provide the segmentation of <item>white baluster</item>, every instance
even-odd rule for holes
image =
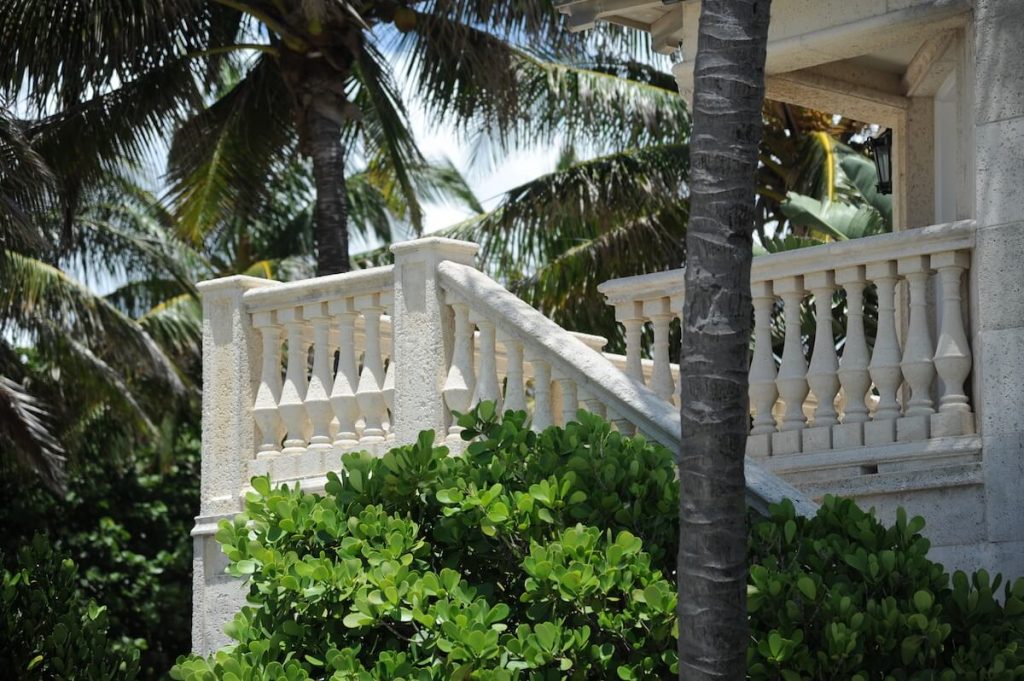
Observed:
[[[865,445],[884,444],[895,441],[895,423],[900,414],[900,408],[896,394],[902,382],[899,345],[896,333],[894,298],[897,279],[895,263],[891,261],[869,264],[866,269],[867,277],[876,283],[878,303],[877,333],[869,369],[870,376],[879,394],[879,402],[871,423],[865,423]]]
[[[330,344],[330,321],[325,303],[316,303],[303,306],[303,316],[311,321],[314,333],[313,348],[313,367],[304,401],[307,413],[312,425],[312,433],[309,446],[309,450],[325,452],[332,450],[332,440],[330,432],[330,424],[334,416],[330,400],[332,387],[331,364],[332,356]]]
[[[259,329],[262,341],[261,377],[253,408],[253,415],[263,440],[258,448],[257,458],[273,457],[279,454],[281,428],[282,424],[278,410],[282,384],[281,377],[281,339],[280,328],[275,322],[273,312],[258,312],[253,315],[253,326]]]
[[[802,443],[801,432],[805,425],[803,403],[809,391],[806,376],[807,367],[802,345],[800,321],[800,308],[804,293],[801,276],[782,278],[774,283],[774,292],[782,298],[784,306],[785,336],[782,360],[776,380],[778,391],[785,403],[785,412],[778,432],[773,434],[772,454],[787,454],[800,452]]]
[[[579,404],[575,382],[560,372],[556,372],[556,382],[559,388],[560,398],[560,412],[561,422],[563,426],[576,419],[576,414],[579,408]]]
[[[669,337],[670,323],[675,316],[672,311],[669,297],[665,297],[655,300],[645,303],[645,312],[651,321],[653,332],[653,370],[650,388],[659,396],[668,401],[672,401],[676,391],[669,360]]]
[[[832,327],[832,295],[835,287],[833,272],[827,271],[805,275],[804,284],[815,298],[816,334],[812,355],[807,374],[808,383],[818,402],[814,414],[813,427],[808,429],[803,436],[802,451],[823,451],[831,448],[832,426],[837,423],[837,413],[833,404],[839,389],[838,364]]]
[[[444,398],[449,411],[463,413],[469,410],[475,385],[473,340],[474,333],[469,321],[469,307],[463,302],[454,300],[451,304],[455,320],[453,353],[451,363],[443,390]],[[454,417],[448,431],[450,436],[457,436],[462,429],[456,424]]]
[[[308,416],[304,404],[305,395],[307,391],[308,345],[303,336],[304,320],[300,308],[286,308],[278,311],[278,320],[284,324],[287,336],[287,369],[278,407],[287,432],[285,436],[283,454],[301,454],[305,452],[310,429]]]
[[[910,315],[901,364],[901,370],[910,388],[910,395],[905,411],[905,417],[897,423],[897,439],[901,441],[914,441],[928,438],[929,418],[934,412],[930,389],[936,374],[933,362],[934,348],[928,323],[927,289],[930,272],[927,255],[898,260],[898,273],[905,276],[909,284]]]
[[[503,337],[502,341],[506,351],[506,381],[504,399],[504,410],[526,411],[526,403],[524,386],[523,349],[523,344],[511,337]]]
[[[613,426],[616,431],[625,436],[631,436],[635,434],[636,430],[635,426],[621,415],[611,406],[607,406],[607,419]]]
[[[494,402],[497,413],[501,413],[502,409],[500,389],[496,363],[496,330],[494,324],[481,318],[476,320],[479,331],[479,353],[480,365],[475,388],[475,402],[488,401]]]
[[[754,334],[755,345],[749,375],[749,398],[755,409],[755,416],[747,447],[747,454],[754,456],[769,456],[771,452],[771,433],[775,432],[775,421],[772,411],[778,395],[776,383],[777,372],[772,349],[771,326],[771,316],[775,299],[770,281],[752,282],[751,286],[754,312]]]
[[[534,409],[531,426],[534,431],[539,432],[552,425],[551,384],[551,366],[546,362],[539,359],[530,359],[533,369],[534,399]]]
[[[973,432],[973,419],[968,399],[964,391],[964,383],[971,370],[972,358],[963,323],[961,307],[961,273],[969,266],[970,256],[966,251],[937,253],[931,257],[931,265],[939,274],[942,296],[942,316],[934,363],[941,381],[942,390],[939,402],[939,413],[931,417],[931,437],[939,437],[964,434]]]
[[[577,389],[579,401],[583,404],[584,409],[603,418],[607,415],[605,406],[593,393],[588,387],[581,385]]]
[[[626,374],[643,384],[644,378],[641,360],[641,337],[644,320],[642,309],[642,303],[638,301],[633,301],[616,306],[616,318],[624,327],[626,343]]]
[[[394,354],[395,342],[393,316],[393,301],[390,293],[384,293],[381,297],[384,308],[389,317],[389,324],[390,328],[387,364],[382,386],[382,396],[388,412],[388,439],[393,438],[395,429],[394,418],[395,371]]]
[[[863,446],[863,423],[869,420],[869,412],[864,399],[872,383],[868,371],[869,356],[864,327],[863,296],[865,285],[865,274],[862,265],[836,271],[836,280],[846,290],[847,322],[846,336],[838,373],[845,397],[843,423],[833,428],[833,447],[837,449]]]
[[[928,322],[927,293],[927,285],[930,273],[927,256],[918,256],[899,260],[899,274],[904,275],[909,283],[910,307],[910,317],[901,365],[901,370],[911,389],[909,401],[905,412],[907,416],[930,415],[934,412],[930,391],[936,373],[933,362],[934,352]]]
[[[356,392],[356,399],[363,417],[364,425],[360,443],[375,443],[384,441],[383,421],[386,414],[386,406],[382,394],[383,372],[380,343],[380,318],[383,311],[378,293],[367,296],[362,296],[356,299],[356,308],[362,315],[364,320],[365,346],[362,370]]]
[[[358,380],[355,347],[354,325],[357,315],[351,298],[329,302],[329,312],[338,319],[339,337],[339,348],[338,367],[334,378],[331,395],[331,403],[339,425],[339,430],[335,438],[334,445],[337,450],[348,449],[358,444],[358,437],[355,426],[359,415],[359,410],[355,392]]]

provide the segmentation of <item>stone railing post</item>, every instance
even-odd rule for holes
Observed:
[[[253,327],[243,303],[243,295],[248,290],[278,284],[272,281],[242,276],[234,276],[198,284],[203,310],[203,388],[201,482],[201,507],[192,533],[194,544],[193,577],[193,651],[206,655],[229,641],[222,628],[244,601],[243,583],[225,574],[226,560],[213,538],[219,519],[232,517],[242,510],[240,492],[245,485],[246,461],[254,457],[256,449],[256,427],[252,411],[259,379],[260,335]]]
[[[445,296],[436,276],[438,263],[447,260],[472,266],[478,246],[472,243],[436,237],[430,237],[396,244],[390,247],[395,256],[394,311],[392,331],[394,335],[395,387],[394,403],[397,444],[414,442],[420,430],[432,429],[438,437],[443,437],[449,425],[442,392],[447,375],[453,335],[449,309],[445,302]]]

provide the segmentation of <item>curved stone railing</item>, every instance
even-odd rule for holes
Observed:
[[[974,240],[974,222],[964,221],[757,257],[753,263],[751,281],[754,315],[753,351],[749,378],[752,421],[747,453],[761,457],[838,450],[969,434],[974,432],[974,417],[965,383],[972,367],[965,290]],[[650,383],[664,399],[666,391],[677,389],[665,367],[667,348],[667,324],[682,311],[683,269],[610,281],[599,286],[626,330],[629,357],[639,358],[640,327],[649,320],[655,331],[655,375]],[[838,292],[846,298],[847,314],[840,359],[833,327],[832,303]],[[864,326],[864,293],[873,286],[877,299],[877,332],[869,337]],[[801,334],[801,308],[806,304],[813,309],[816,327],[811,348],[808,336]],[[772,352],[772,327],[785,329],[784,349],[778,358]],[[636,371],[626,370],[637,381]]]

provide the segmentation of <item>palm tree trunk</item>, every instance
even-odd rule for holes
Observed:
[[[348,208],[345,178],[345,154],[341,142],[341,127],[338,122],[318,111],[316,106],[311,106],[305,116],[307,148],[313,162],[313,171],[317,194],[316,198],[314,235],[316,246],[318,276],[350,271],[351,267],[348,254]]]
[[[345,82],[351,66],[351,56],[344,50],[337,52],[330,61],[322,53],[316,56],[282,48],[280,64],[284,81],[293,98],[301,151],[311,158],[316,192],[314,235],[318,276],[346,272],[351,269],[348,253],[348,205],[345,178],[346,151],[342,144],[341,134],[348,104],[345,91]],[[335,31],[332,35],[341,40],[341,32]]]
[[[680,455],[680,544],[678,560],[679,620],[679,678],[688,681],[745,679],[748,632],[746,608],[746,526],[744,456],[749,423],[747,379],[752,312],[750,278],[755,210],[755,177],[762,126],[761,108],[764,94],[764,72],[770,0],[703,0],[696,59],[691,154],[691,204],[687,238],[686,286],[681,363],[682,405],[682,449]]]

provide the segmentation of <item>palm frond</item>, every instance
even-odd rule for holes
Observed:
[[[475,136],[487,136],[499,146],[531,144],[563,137],[598,148],[623,148],[642,144],[686,140],[690,118],[672,80],[655,78],[650,67],[643,69],[629,61],[619,65],[607,58],[600,62],[564,60],[551,50],[530,52],[475,25],[465,24],[443,14],[419,18],[416,31],[406,35],[400,46],[408,58],[408,75],[433,118],[456,122]]]
[[[179,295],[172,297],[168,297],[141,316],[138,321],[142,329],[167,353],[196,371],[201,370],[202,342],[202,308],[198,298],[188,295]]]
[[[189,119],[175,132],[168,159],[169,199],[181,235],[190,243],[198,244],[233,220],[243,220],[259,211],[267,196],[271,176],[281,171],[295,151],[295,130],[290,114],[290,99],[275,60],[262,54],[245,77],[210,106]]]
[[[22,250],[43,251],[49,247],[47,235],[41,230],[37,220],[38,216],[47,210],[51,195],[53,176],[42,158],[32,146],[27,134],[28,124],[19,120],[0,101],[0,247]]]
[[[32,125],[29,133],[34,147],[57,178],[56,186],[63,208],[65,228],[69,228],[74,213],[83,194],[89,187],[102,183],[107,174],[120,171],[125,163],[144,162],[159,148],[174,122],[199,105],[200,97],[189,60],[183,59],[150,70],[113,90],[70,106]]]
[[[570,143],[598,148],[617,149],[663,143],[684,142],[688,139],[690,122],[688,111],[673,82],[669,89],[650,82],[650,77],[635,80],[622,74],[632,74],[633,69],[625,68],[618,72],[608,72],[611,65],[593,66],[546,60],[520,50],[516,54],[516,72],[520,117],[515,126],[513,137],[528,142],[540,133],[550,139],[561,137]]]
[[[472,219],[444,231],[448,235],[477,241],[481,246],[481,257],[499,271],[531,271],[561,254],[578,242],[682,202],[686,197],[687,147],[680,143],[623,151],[584,162],[542,176],[508,191],[496,210],[478,219]]]
[[[77,380],[88,379],[96,391],[102,392],[108,404],[112,404],[134,421],[141,435],[152,438],[160,434],[149,415],[136,398],[136,391],[132,390],[120,372],[94,353],[89,347],[64,334],[60,334],[53,339],[60,347],[60,362],[66,371],[73,372]]]
[[[514,126],[518,95],[515,71],[516,54],[506,41],[481,28],[477,28],[446,13],[428,10],[416,12],[415,28],[402,36],[395,48],[407,61],[407,76],[410,86],[434,117],[466,122],[471,121],[486,128],[489,133],[502,140]]]
[[[444,203],[466,209],[481,215],[485,210],[463,174],[448,158],[433,160],[413,169],[413,180],[417,194],[426,202]]]
[[[0,288],[0,315],[7,329],[27,333],[38,338],[55,328],[60,328],[66,336],[78,339],[105,361],[113,361],[126,370],[150,376],[174,394],[185,394],[185,387],[176,367],[149,335],[133,320],[122,313],[111,304],[52,265],[9,251],[4,251],[7,286]]]
[[[63,448],[53,434],[53,417],[38,398],[34,396],[22,381],[18,381],[6,374],[13,364],[19,361],[5,341],[0,341],[0,446],[3,457],[12,457],[14,464],[35,472],[47,487],[57,493],[62,493],[65,478],[64,469],[65,457]]]
[[[385,194],[387,187],[381,187],[373,173],[365,171],[348,176],[346,180],[350,231],[361,235],[365,238],[371,236],[385,243],[393,240],[396,216],[392,211],[392,206]]]
[[[106,294],[104,298],[126,315],[141,322],[145,315],[152,310],[180,297],[195,297],[187,293],[182,293],[182,288],[179,282],[173,279],[153,277],[128,281]]]
[[[373,44],[366,44],[359,54],[353,72],[358,88],[355,97],[363,116],[360,124],[365,156],[370,159],[393,179],[396,191],[401,193],[406,209],[406,219],[417,235],[423,231],[423,213],[412,177],[412,169],[426,164],[412,136],[407,114],[399,91],[392,78],[382,53]]]
[[[407,195],[398,184],[389,163],[373,163],[364,171],[350,175],[346,183],[348,193],[350,229],[366,238],[373,237],[385,244],[415,235],[417,231],[408,223],[410,212]],[[449,204],[479,214],[486,212],[463,174],[447,159],[418,164],[407,169],[416,197],[427,202]]]
[[[590,238],[581,238],[563,252],[547,261],[527,276],[509,283],[510,289],[526,301],[566,328],[602,335],[608,339],[613,350],[624,348],[621,332],[615,321],[613,312],[597,289],[598,285],[611,279],[677,268],[684,262],[686,214],[685,205],[680,203],[649,216],[641,216],[601,231],[594,231]]]
[[[131,178],[115,175],[105,180],[102,185],[88,192],[73,220],[73,247],[56,260],[61,264],[74,263],[74,270],[85,275],[98,270],[117,280],[127,279],[131,282],[166,277],[175,281],[179,292],[196,294],[194,283],[197,278],[210,274],[213,269],[201,253],[174,236],[173,218],[155,196],[137,185]]]
[[[80,102],[108,92],[119,84],[140,78],[186,51],[201,49],[210,39],[208,4],[200,0],[163,0],[159,2],[110,3],[99,0],[56,0],[42,3],[31,0],[0,0],[0,92],[23,92],[39,114],[52,108],[71,109]]]
[[[555,49],[583,49],[586,45],[587,36],[578,34],[571,34],[564,28],[564,20],[555,7],[556,3],[549,0],[510,3],[503,0],[430,0],[421,7],[423,12],[442,17],[467,25],[477,26],[499,35],[507,36],[512,40],[531,41],[548,45]]]

